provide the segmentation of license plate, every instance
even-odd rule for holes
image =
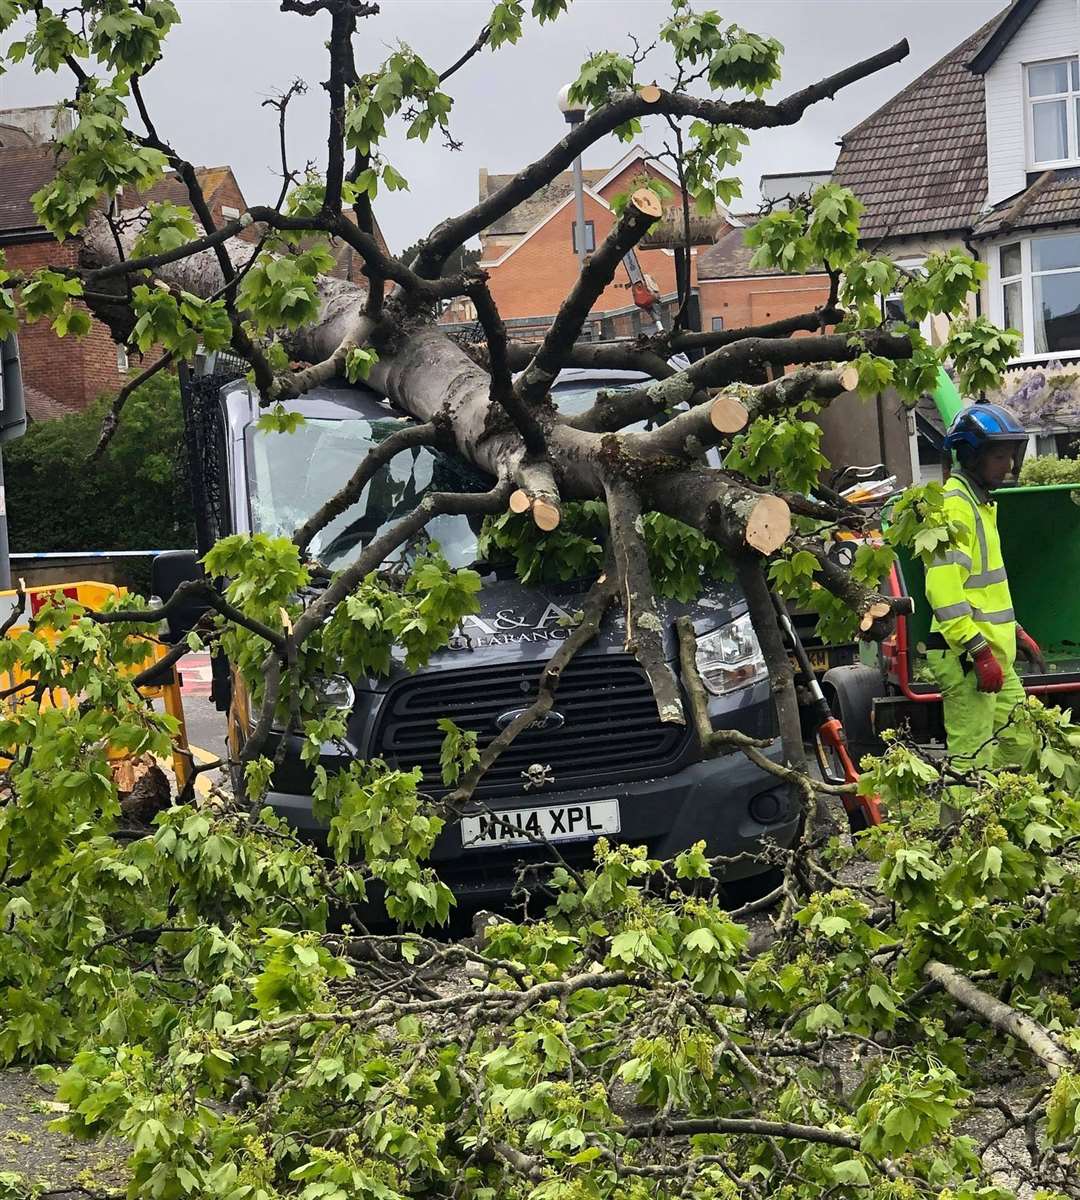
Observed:
[[[815,649],[807,649],[806,654],[811,667],[816,672],[823,672],[829,669],[832,664],[830,655],[827,650]],[[794,655],[789,655],[791,663],[797,673],[801,669]]]
[[[613,799],[572,804],[503,810],[463,817],[460,825],[464,849],[474,849],[540,840],[552,842],[589,839],[620,832],[619,802]]]

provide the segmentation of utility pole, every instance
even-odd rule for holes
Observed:
[[[584,269],[587,253],[583,179],[581,157],[579,153],[573,160],[573,173],[575,200],[576,246],[580,269]],[[557,101],[566,121],[573,129],[584,120],[586,111],[584,105],[570,99],[569,93],[571,85],[567,84],[559,91]],[[591,340],[591,325],[587,322],[585,327]]]
[[[21,436],[26,430],[26,418],[17,338],[14,333],[0,341],[0,591],[11,590],[11,578],[7,518],[7,504],[3,473],[2,448],[4,443]]]

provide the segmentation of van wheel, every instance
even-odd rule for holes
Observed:
[[[822,687],[832,712],[842,722],[851,757],[856,767],[865,755],[879,754],[883,749],[883,743],[874,730],[872,718],[874,700],[886,694],[884,683],[878,670],[861,663],[829,669],[822,680]]]

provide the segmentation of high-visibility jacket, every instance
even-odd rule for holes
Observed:
[[[952,650],[958,653],[978,648],[984,638],[1004,666],[1012,665],[1016,654],[1016,621],[997,528],[997,507],[980,484],[961,472],[950,477],[945,488],[945,513],[960,529],[955,545],[935,558],[926,573],[926,595],[933,612],[932,628],[940,632]]]

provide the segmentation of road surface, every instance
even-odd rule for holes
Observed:
[[[185,717],[189,742],[193,747],[204,751],[213,758],[223,756],[225,748],[226,726],[225,716],[217,711],[210,699],[211,669],[209,652],[187,654],[179,665],[182,681],[182,691]]]

